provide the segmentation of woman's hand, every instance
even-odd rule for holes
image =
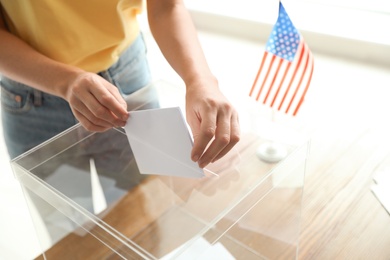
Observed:
[[[187,89],[186,96],[186,112],[187,120],[192,130],[194,138],[194,146],[191,155],[192,160],[198,162],[199,166],[203,168],[208,164],[217,160],[226,154],[239,140],[240,133],[237,113],[218,88],[218,84],[209,67],[198,39],[196,29],[193,23],[190,15],[184,4],[183,0],[147,0],[148,19],[151,31],[164,56],[172,67],[180,76],[186,84]]]
[[[240,130],[238,116],[236,111],[226,98],[220,91],[216,83],[208,83],[201,86],[187,86],[186,101],[186,112],[187,120],[192,130],[194,140],[194,144],[191,155],[192,160],[198,163],[202,169],[210,163],[219,159],[229,152],[240,139]]]
[[[124,126],[128,118],[127,105],[116,87],[101,77],[93,73],[82,72],[70,84],[67,90],[65,98],[69,103],[74,115],[87,130],[97,132],[102,132],[114,127],[119,127]]]

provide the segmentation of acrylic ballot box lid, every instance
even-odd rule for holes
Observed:
[[[269,142],[252,131],[243,131],[241,141],[222,159],[205,167],[219,176],[209,175],[201,179],[140,174],[124,129],[112,129],[103,133],[93,133],[86,131],[81,125],[77,125],[15,159],[11,163],[16,177],[22,185],[43,253],[37,259],[275,259],[295,259],[297,253],[307,145],[285,145],[288,155],[279,162],[271,163],[260,160],[256,153],[261,145]],[[181,90],[163,82],[156,83],[127,98],[131,109],[144,109],[177,105],[177,100],[183,100]]]

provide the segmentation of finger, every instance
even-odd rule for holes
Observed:
[[[215,138],[199,160],[198,163],[201,168],[205,167],[208,164],[230,143],[230,133],[231,117],[230,112],[220,111],[218,115],[216,131]]]
[[[112,113],[106,105],[111,102],[109,101],[103,101],[106,100],[111,100],[112,102],[116,102],[109,91],[105,90],[101,90],[97,91],[95,89],[91,95],[86,95],[81,102],[85,104],[86,108],[96,117],[108,122],[115,126],[123,126],[126,122],[128,116],[126,110],[126,120],[119,118]],[[107,102],[103,104],[102,102]]]
[[[72,103],[72,108],[74,112],[77,112],[82,115],[90,122],[97,126],[99,126],[107,128],[111,128],[116,126],[116,125],[97,117],[90,111],[84,103],[77,99],[74,99]]]
[[[230,133],[231,131],[230,140],[230,141],[228,145],[211,161],[214,162],[220,159],[224,156],[239,142],[240,138],[240,128],[239,123],[238,116],[239,115],[236,114],[232,115],[231,124],[231,128]]]
[[[77,111],[75,111],[73,112],[75,116],[79,121],[84,128],[89,131],[94,132],[103,132],[107,130],[113,128],[111,127],[106,127],[97,125],[92,122],[86,117],[84,115]]]
[[[109,86],[112,86],[108,88],[109,91],[125,110],[127,113],[127,104],[126,102],[120,93],[117,87],[115,87],[111,85]]]
[[[201,120],[199,129],[193,129],[194,144],[191,155],[192,160],[197,162],[202,155],[207,146],[214,136],[215,135],[216,127],[216,121],[217,115],[216,111],[205,111],[205,112],[201,117],[200,121]]]
[[[128,114],[127,110],[125,106],[125,102],[121,96],[117,88],[113,86],[109,85],[100,87],[94,88],[92,88],[91,91],[93,95],[101,105],[109,111],[113,113],[117,118],[122,120],[125,121],[128,119]],[[104,113],[105,113],[104,116],[108,116],[107,115],[104,111],[100,111]]]

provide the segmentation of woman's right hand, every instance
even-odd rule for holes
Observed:
[[[89,131],[98,132],[102,132],[114,127],[123,127],[128,119],[129,115],[127,111],[127,104],[116,87],[101,77],[94,73],[82,72],[71,82],[66,92],[65,98],[69,103],[73,113],[82,125]]]

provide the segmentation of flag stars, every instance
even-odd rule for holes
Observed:
[[[273,29],[270,37],[267,44],[267,50],[272,53],[278,56],[286,59],[292,61],[294,57],[297,50],[296,46],[299,44],[300,36],[297,30],[296,30],[287,14],[283,10],[279,15],[278,19]]]

